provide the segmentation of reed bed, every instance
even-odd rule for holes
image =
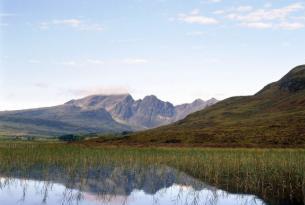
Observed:
[[[177,148],[155,147],[146,148],[130,147],[87,147],[73,144],[51,143],[17,143],[5,142],[0,145],[0,169],[1,173],[7,174],[13,171],[25,172],[34,167],[45,168],[47,173],[51,166],[64,168],[73,177],[76,173],[85,172],[90,168],[103,166],[105,165],[130,167],[137,166],[168,166],[184,172],[205,182],[231,192],[255,194],[272,204],[276,204],[282,202],[304,204],[305,184],[305,149],[253,149],[231,148]]]

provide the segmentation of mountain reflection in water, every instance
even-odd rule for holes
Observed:
[[[88,168],[87,173],[79,172],[69,173],[63,169],[53,167],[48,169],[40,169],[36,167],[25,172],[16,170],[8,175],[1,175],[0,182],[0,204],[10,205],[19,204],[25,205],[44,204],[82,204],[89,205],[93,204],[126,205],[130,204],[135,205],[157,204],[164,205],[169,205],[173,204],[177,205],[216,204],[220,205],[235,204],[249,205],[256,204],[265,204],[262,200],[253,195],[241,194],[232,194],[208,185],[184,173],[172,168],[166,166],[162,167],[157,167],[151,166],[147,167],[135,166],[132,168],[127,168],[123,166],[103,166],[98,168]]]

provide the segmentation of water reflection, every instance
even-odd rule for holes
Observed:
[[[71,189],[68,188],[61,184],[30,180],[8,179],[1,178],[1,183],[6,185],[1,187],[0,196],[0,200],[1,204],[22,204],[26,205],[39,204],[95,204],[109,204],[113,205],[130,204],[138,205],[149,204],[179,204],[183,205],[194,204],[249,204],[263,204],[263,202],[254,196],[248,195],[241,195],[231,194],[220,190],[214,191],[206,189],[202,190],[195,190],[191,187],[175,184],[170,187],[162,189],[153,194],[146,193],[145,191],[135,189],[128,195],[116,195],[93,193]]]
[[[12,205],[17,204],[27,205],[40,204],[80,204],[89,205],[93,204],[126,205],[146,205],[150,204],[171,205],[185,205],[210,204],[214,205],[241,204],[239,205],[265,204],[262,200],[253,195],[241,194],[232,194],[208,185],[184,173],[169,167],[156,167],[152,166],[148,167],[134,166],[130,169],[123,166],[103,166],[98,168],[87,168],[85,172],[80,170],[71,172],[58,168],[39,169],[36,167],[25,172],[18,170],[7,175],[3,175],[0,179],[0,204]]]

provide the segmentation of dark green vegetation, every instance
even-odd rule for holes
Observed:
[[[305,198],[305,149],[239,149],[197,148],[152,148],[118,147],[89,147],[72,144],[48,143],[1,143],[0,148],[0,172],[2,176],[19,177],[33,177],[61,181],[64,175],[69,178],[65,181],[71,186],[75,184],[86,187],[86,183],[92,183],[98,180],[102,180],[106,177],[112,177],[110,185],[115,190],[114,184],[133,179],[131,186],[142,183],[141,177],[144,170],[155,170],[147,175],[159,176],[157,167],[166,167],[183,172],[190,176],[203,182],[230,192],[254,194],[271,204],[304,204]],[[123,174],[125,178],[114,178],[119,173]],[[166,179],[161,177],[159,183],[166,183]],[[96,185],[95,189],[104,187]]]
[[[190,115],[184,119],[171,125],[133,134],[118,140],[111,140],[110,143],[151,144],[193,144],[203,146],[255,146],[294,147],[305,147],[305,64],[293,69],[279,81],[269,84],[256,94],[252,96],[234,97],[224,100],[206,109]],[[101,138],[92,140],[91,143],[108,141]]]

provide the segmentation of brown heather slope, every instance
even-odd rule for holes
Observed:
[[[265,87],[259,92],[253,96],[235,97],[229,98],[218,103],[206,109],[190,115],[184,119],[173,124],[150,130],[132,134],[119,139],[106,140],[102,138],[90,140],[93,142],[101,142],[131,144],[156,144],[194,145],[205,146],[248,146],[301,147],[305,147],[305,64],[295,68],[278,81],[270,84]]]

